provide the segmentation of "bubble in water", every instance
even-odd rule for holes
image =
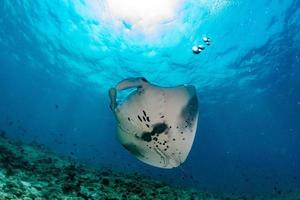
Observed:
[[[198,49],[201,51],[205,49],[206,48],[202,45],[198,45]]]
[[[201,44],[197,45],[194,45],[192,48],[192,50],[194,54],[198,54],[205,49],[205,46]],[[205,36],[202,38],[206,45],[209,46],[210,44],[210,38],[206,36]]]
[[[211,42],[210,38],[206,36],[205,36],[202,38],[204,42],[205,42],[207,46],[209,46]]]
[[[202,38],[205,43],[210,42],[210,38],[206,36],[205,36]]]
[[[193,53],[195,54],[199,54],[201,52],[197,46],[195,44],[192,48]]]

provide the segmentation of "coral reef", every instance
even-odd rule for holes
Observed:
[[[96,169],[90,168],[82,164],[60,157],[37,146],[26,145],[0,136],[0,199],[112,199],[199,199],[198,193],[177,189],[170,187],[160,182],[149,180],[136,174],[123,174],[107,169]]]
[[[222,197],[210,194],[176,188],[167,185],[161,182],[155,181],[136,174],[128,174],[115,172],[110,169],[94,169],[77,162],[61,157],[44,149],[39,146],[28,145],[5,138],[5,134],[0,135],[0,199],[22,199],[26,200],[35,199],[101,199],[106,200],[139,199],[194,200],[209,199],[207,200],[221,199],[225,200],[238,199],[246,200],[251,198],[243,197],[236,198],[230,197]],[[299,193],[293,196],[283,197],[279,199],[299,199]],[[274,199],[262,197],[257,199]]]

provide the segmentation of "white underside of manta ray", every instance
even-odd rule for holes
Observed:
[[[165,168],[173,168],[182,164],[186,159],[191,149],[196,132],[198,117],[198,101],[195,87],[190,85],[183,85],[175,87],[161,87],[150,83],[144,78],[130,78],[124,80],[117,84],[116,88],[112,88],[108,91],[111,102],[110,106],[115,115],[117,122],[117,137],[119,141],[130,153],[143,162],[156,167]],[[124,99],[122,103],[118,104],[117,99],[117,91],[123,90],[136,87],[136,90],[131,93]]]

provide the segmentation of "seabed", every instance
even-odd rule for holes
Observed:
[[[248,197],[244,195],[238,197],[234,197],[225,195],[219,195],[173,187],[161,182],[153,180],[137,174],[129,174],[112,171],[111,169],[95,169],[73,160],[59,156],[37,145],[30,145],[0,136],[0,200],[9,199],[16,200],[20,199],[24,200],[57,199],[69,199],[74,200],[87,199],[120,200],[131,199],[180,200],[230,200],[237,199],[241,200],[260,199],[300,200],[300,192],[295,192],[288,194],[283,194],[279,197],[274,195],[272,196]]]

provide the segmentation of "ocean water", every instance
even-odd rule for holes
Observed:
[[[283,191],[300,190],[300,2],[296,0],[259,0],[245,1],[207,0],[183,0],[162,2],[102,0],[47,0],[39,1],[17,0],[0,0],[0,129],[6,132],[7,137],[18,139],[25,142],[42,144],[56,152],[92,166],[105,167],[124,172],[136,172],[179,187],[192,188],[217,193],[275,194],[278,188]],[[109,107],[108,89],[115,86],[118,82],[129,77],[144,77],[152,83],[162,86],[174,86],[184,84],[194,85],[197,89],[200,112],[197,133],[190,155],[182,167],[168,170],[149,166],[137,160],[122,147],[116,139],[116,125],[114,116]],[[204,44],[206,48],[199,54],[195,54],[191,51],[192,45]],[[202,36],[210,36],[211,44],[207,47],[202,40]]]

